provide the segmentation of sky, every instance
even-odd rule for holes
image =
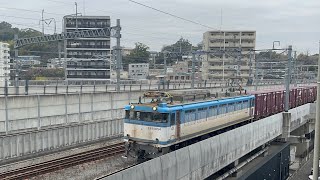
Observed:
[[[281,41],[280,46],[275,46],[278,48],[285,48],[289,45],[292,45],[294,50],[299,52],[312,54],[318,53],[320,36],[320,0],[248,0],[136,0],[136,1],[184,18],[195,21],[210,27],[205,27],[175,18],[147,8],[136,4],[127,0],[54,0],[0,0],[0,21],[6,21],[10,23],[15,27],[24,28],[33,28],[41,31],[41,25],[38,23],[41,18],[41,12],[44,8],[44,19],[55,18],[58,32],[62,31],[62,16],[70,14],[75,14],[75,1],[78,5],[78,11],[84,15],[103,15],[110,16],[112,25],[115,25],[116,19],[120,19],[122,28],[121,35],[122,33],[121,45],[127,47],[134,47],[134,42],[140,42],[149,46],[151,50],[159,51],[165,45],[169,45],[174,43],[181,37],[188,39],[194,45],[202,41],[203,33],[209,30],[255,30],[257,35],[256,40],[256,49],[261,49],[272,48],[273,41]],[[45,33],[49,34],[54,32],[54,22],[45,26]],[[113,45],[116,40],[112,40]]]

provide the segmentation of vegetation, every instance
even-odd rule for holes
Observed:
[[[36,36],[40,36],[43,34],[42,33],[36,30],[29,28],[25,29],[21,29],[13,27],[10,23],[3,21],[4,22],[0,22],[0,41],[2,42],[6,42],[10,44],[11,56],[15,55],[14,54],[13,43],[14,35],[17,34],[19,38],[32,37]],[[19,55],[30,55],[41,56],[42,64],[46,64],[48,59],[57,57],[59,53],[52,51],[58,49],[58,43],[56,42],[48,42],[50,43],[46,43],[34,44],[25,46],[18,49],[19,51]]]
[[[129,54],[131,55],[125,56],[123,58],[123,65],[125,68],[129,65],[127,64],[136,63],[149,63],[149,57],[150,53],[148,52],[149,48],[148,46],[142,43],[138,42],[139,43],[135,43],[135,47],[131,53]]]
[[[156,59],[156,63],[159,64],[163,64],[164,62],[164,53],[168,52],[175,53],[180,53],[187,54],[191,52],[189,51],[195,51],[201,49],[201,44],[196,45],[198,46],[193,46],[189,40],[181,37],[178,41],[171,45],[165,46],[162,49],[160,54]],[[172,64],[176,61],[178,60],[182,60],[182,57],[183,56],[171,54],[173,55],[168,56],[166,60],[166,61],[168,65]]]
[[[22,71],[21,73],[21,77],[23,77],[23,79],[32,80],[38,80],[43,79],[41,80],[50,79],[63,79],[65,75],[64,69],[55,69],[37,68],[31,68],[26,71]]]

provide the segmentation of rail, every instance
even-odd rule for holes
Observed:
[[[66,168],[77,165],[96,160],[121,154],[125,152],[124,145],[124,143],[118,143],[112,145],[92,150],[72,155],[52,160],[41,163],[35,164],[28,166],[0,173],[0,179],[5,180],[20,179],[24,179],[32,177],[41,174],[43,174]]]

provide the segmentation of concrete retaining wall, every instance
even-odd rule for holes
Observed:
[[[203,179],[218,171],[224,167],[260,146],[282,134],[282,114],[280,113],[235,129],[208,139],[173,152],[151,160],[128,169],[116,174],[103,178],[105,180],[109,180],[150,179],[161,179],[165,180],[170,179]],[[300,124],[307,120],[304,118],[310,114],[310,104],[307,104],[291,110],[292,118],[292,122],[294,122],[298,119],[301,119]]]
[[[73,123],[78,123],[109,120],[123,118],[124,116],[123,107],[132,101],[137,102],[138,98],[141,94],[140,92],[126,92],[118,93],[114,92],[112,93],[101,93],[58,95],[40,95],[26,96],[4,97],[0,97],[0,133],[10,133],[19,132],[19,130],[33,129],[40,129],[44,127],[61,125],[65,125]]]
[[[118,119],[116,120],[110,120],[76,124],[67,126],[53,128],[30,132],[0,136],[0,161],[12,158],[16,158],[24,156],[29,155],[48,152],[52,150],[56,150],[64,148],[71,146],[75,146],[83,143],[95,141],[100,139],[121,136],[123,133],[123,119]]]

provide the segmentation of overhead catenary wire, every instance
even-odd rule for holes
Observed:
[[[23,11],[37,13],[41,13],[42,11],[41,10],[37,11],[39,10],[34,10],[19,8],[5,7],[0,7],[0,8],[4,9],[8,9],[20,11]],[[43,13],[47,14],[56,15],[60,15],[64,16],[66,14],[61,14],[57,13],[47,12],[46,11]]]
[[[131,27],[127,26],[127,28],[123,30],[124,35],[125,34],[129,34],[129,32],[125,30],[128,29],[130,29],[130,31],[135,31],[135,34],[133,33],[130,34],[141,36],[146,36],[146,33],[140,34],[136,34],[139,32],[144,28],[140,28],[140,31],[139,29],[135,27]],[[3,7],[1,8],[5,8],[15,10],[27,11],[28,12],[41,13],[41,11],[18,8]],[[69,6],[73,6],[73,3],[67,3],[62,1],[52,0],[47,0],[49,1],[64,4]],[[191,38],[192,37],[184,33],[178,33],[179,36],[183,36],[189,38]],[[66,14],[53,13],[44,11],[46,12],[43,13],[47,14],[64,15]],[[171,40],[171,38],[165,37],[163,38],[153,37],[155,39],[164,39]],[[159,34],[157,33],[148,33],[147,31],[147,35],[151,34],[147,37],[151,37],[151,35]],[[27,18],[15,16],[11,16],[11,17],[16,18],[27,19]],[[174,33],[160,33],[163,34],[174,35]],[[96,11],[106,12],[108,11],[102,10],[98,10]],[[36,20],[37,19],[29,18],[32,20]],[[166,44],[169,42],[163,42]],[[22,25],[17,23],[15,24],[20,25]],[[25,26],[27,25],[23,25],[24,27]],[[37,27],[36,27],[37,29],[39,28]],[[60,31],[61,27],[59,30]],[[8,15],[7,17],[9,17]],[[33,27],[35,27],[34,25]],[[48,27],[47,29],[49,29]],[[136,30],[133,30],[134,29]]]
[[[28,27],[30,28],[30,27],[34,28],[38,28],[36,29],[34,30],[36,30],[40,28],[42,28],[40,26],[38,27],[37,24],[25,24],[17,22],[7,22],[13,25],[16,25]],[[47,26],[46,25],[45,29],[49,30],[53,30],[55,29]],[[59,28],[60,30],[62,29],[60,28]]]
[[[26,17],[14,16],[10,15],[0,14],[1,17],[6,17],[19,19],[23,19],[34,20],[39,21],[39,19],[35,18]],[[60,21],[55,21],[58,22],[62,22]]]
[[[207,25],[203,24],[199,22],[198,22],[188,19],[185,18],[177,15],[171,14],[173,13],[166,12],[162,10],[152,7],[136,1],[132,0],[127,0],[134,3],[145,7],[159,12],[170,16],[174,17],[178,19],[192,23],[198,25],[202,26],[206,28],[217,30],[219,29],[215,28],[214,28]]]

